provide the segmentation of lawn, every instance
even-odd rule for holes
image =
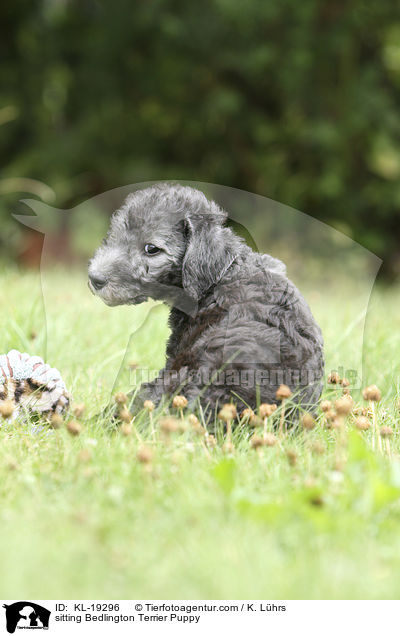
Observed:
[[[168,334],[166,308],[157,304],[110,309],[89,294],[82,274],[55,272],[46,275],[43,306],[39,274],[8,269],[1,271],[2,305],[1,353],[13,348],[44,356],[61,371],[76,404],[86,404],[79,435],[71,435],[67,428],[35,430],[30,423],[2,421],[0,436],[0,558],[3,574],[0,584],[1,598],[106,599],[183,599],[400,598],[400,560],[399,311],[399,289],[374,288],[364,335],[364,384],[377,384],[382,391],[382,400],[376,404],[377,424],[391,427],[390,455],[372,449],[373,430],[358,432],[352,413],[341,428],[326,428],[321,414],[313,431],[297,427],[272,446],[254,450],[248,441],[255,431],[240,425],[233,435],[233,453],[224,452],[221,437],[214,449],[188,422],[179,432],[168,434],[159,430],[160,413],[152,413],[155,433],[151,436],[148,413],[142,413],[127,436],[97,415],[115,390],[128,390],[135,378],[135,367],[157,369],[163,365],[165,341]],[[325,335],[328,369],[341,345],[349,351],[362,326],[354,323],[344,344],[342,336],[348,326],[346,308],[353,302],[343,283],[329,292],[308,295]],[[140,462],[136,453],[144,447],[151,450],[151,462]],[[342,391],[329,388],[324,396],[335,400]],[[353,395],[356,405],[367,406],[358,390]]]

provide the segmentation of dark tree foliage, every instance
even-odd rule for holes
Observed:
[[[400,1],[374,2],[367,0],[203,0],[197,3],[186,0],[21,0],[17,2],[5,1],[0,8],[2,26],[0,80],[1,221],[3,244],[11,237],[9,212],[26,191],[51,200],[51,192],[33,180],[46,183],[55,193],[54,205],[68,207],[101,191],[129,183],[155,179],[191,179],[224,184],[259,193],[302,210],[342,230],[384,258],[389,273],[400,269]]]

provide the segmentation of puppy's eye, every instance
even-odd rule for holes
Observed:
[[[160,248],[159,248],[152,244],[146,244],[144,248],[145,252],[149,255],[154,255],[160,252],[161,251]]]

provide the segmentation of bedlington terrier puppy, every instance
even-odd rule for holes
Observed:
[[[166,365],[154,381],[142,384],[134,400],[133,409],[141,409],[145,398],[157,403],[177,393],[183,394],[193,407],[200,404],[205,409],[213,410],[224,403],[235,402],[239,409],[254,408],[260,403],[277,403],[276,392],[280,384],[287,384],[293,392],[293,401],[311,410],[321,395],[324,365],[322,335],[306,302],[294,284],[288,279],[282,262],[268,255],[255,252],[226,225],[227,215],[215,201],[209,201],[201,191],[185,186],[160,183],[129,195],[120,209],[113,214],[108,234],[89,263],[89,287],[108,305],[139,304],[150,298],[164,301],[170,305],[169,324],[171,331],[166,350]]]

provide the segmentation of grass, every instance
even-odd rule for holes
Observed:
[[[190,429],[164,437],[158,430],[159,414],[155,413],[156,437],[151,440],[144,413],[137,424],[142,443],[133,435],[111,432],[102,419],[94,416],[108,401],[113,390],[127,389],[132,380],[129,364],[158,369],[163,365],[167,328],[165,307],[148,304],[134,308],[109,309],[91,296],[79,274],[54,272],[45,276],[43,308],[39,276],[10,269],[1,272],[2,306],[1,353],[15,348],[44,356],[62,372],[76,402],[87,405],[80,436],[71,436],[65,428],[50,433],[47,428],[33,434],[30,424],[3,422],[0,432],[0,559],[4,574],[0,583],[1,598],[92,598],[99,599],[158,598],[185,599],[398,598],[400,593],[400,502],[399,369],[398,290],[374,290],[364,338],[364,383],[377,383],[383,396],[377,407],[378,423],[392,426],[391,457],[371,450],[371,432],[358,433],[349,418],[344,435],[322,427],[322,419],[313,431],[294,430],[276,445],[256,451],[249,444],[250,431],[242,427],[233,432],[234,453],[225,455],[220,445],[206,453],[202,438]],[[337,348],[350,359],[361,328],[356,322],[343,342],[351,299],[342,285],[338,291],[310,296],[313,309],[325,332],[328,366],[337,360]],[[146,464],[137,460],[137,449],[145,443],[152,448],[153,460]],[[364,405],[358,391],[353,399]],[[315,453],[317,441],[324,451]]]

